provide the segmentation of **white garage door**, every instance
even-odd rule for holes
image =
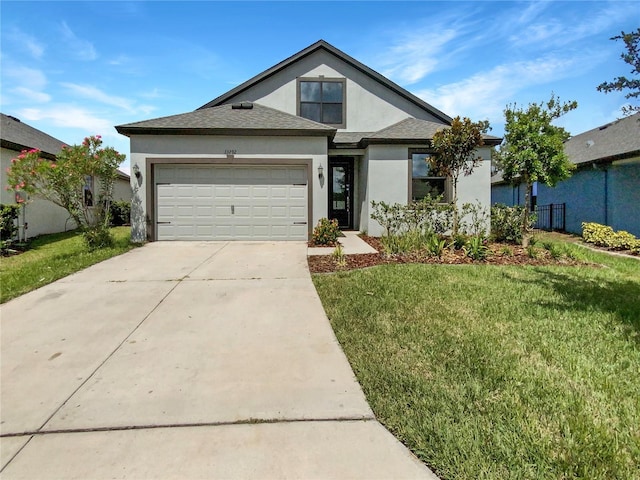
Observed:
[[[155,172],[157,227],[157,240],[307,240],[307,175],[305,166],[217,166],[185,165],[156,165]]]

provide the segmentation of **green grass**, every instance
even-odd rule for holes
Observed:
[[[574,245],[557,245],[579,259],[599,263],[602,267],[522,267],[415,265],[391,265],[328,275],[315,275],[313,279],[338,338],[378,419],[443,479],[640,479],[640,261],[593,252]]]
[[[2,303],[104,260],[121,254],[135,247],[130,241],[130,227],[118,227],[111,229],[115,239],[114,247],[101,249],[89,252],[79,232],[68,232],[41,236],[33,239],[28,250],[21,254],[0,259],[0,303]]]

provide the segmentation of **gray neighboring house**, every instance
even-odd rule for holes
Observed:
[[[0,204],[15,204],[15,192],[6,190],[7,183],[6,169],[10,167],[12,159],[17,157],[24,150],[37,149],[41,151],[41,156],[53,161],[66,143],[51,136],[27,124],[12,116],[0,114],[1,118],[0,138],[1,144],[1,159],[0,182],[1,187]],[[21,228],[19,234],[21,239],[31,238],[38,235],[61,232],[75,228],[75,223],[70,219],[66,210],[46,200],[36,198],[27,203],[20,216],[20,222]],[[128,175],[119,171],[118,176],[114,189],[114,199],[130,201],[131,197],[130,179]],[[86,188],[94,188],[93,181],[89,181]],[[24,224],[28,225],[26,229],[22,228]]]
[[[565,231],[581,234],[581,222],[594,222],[610,226],[615,230],[624,230],[640,237],[640,113],[634,115],[609,123],[572,137],[565,142],[565,151],[569,158],[577,167],[571,177],[552,188],[539,184],[534,191],[537,205],[565,204]],[[523,205],[525,185],[510,185],[497,174],[492,180],[492,204],[501,203],[508,205]]]
[[[450,117],[328,43],[321,40],[209,102],[192,112],[117,126],[116,130],[130,138],[134,196],[132,207],[132,240],[307,240],[318,220],[324,217],[337,219],[342,229],[357,229],[376,236],[382,232],[380,225],[369,217],[371,200],[404,203],[430,192],[438,192],[450,199],[451,181],[431,175],[424,159],[431,154],[430,141],[435,132],[450,125]],[[490,148],[501,140],[487,135],[486,144],[480,151],[484,160],[471,176],[460,179],[458,191],[460,203],[479,201],[488,207],[490,203]]]

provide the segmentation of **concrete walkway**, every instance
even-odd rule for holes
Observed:
[[[356,231],[343,231],[343,237],[339,237],[338,242],[342,245],[344,255],[357,254],[377,253],[377,251],[366,242],[359,237],[360,232]],[[334,251],[336,247],[309,247],[307,253],[309,255],[331,255]]]
[[[152,243],[1,305],[1,479],[26,478],[164,478],[437,478],[376,421],[336,340],[311,281],[306,264],[307,247],[304,243],[196,242]]]

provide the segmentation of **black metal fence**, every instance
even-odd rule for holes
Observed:
[[[536,223],[534,224],[534,228],[538,229],[551,231],[556,230],[561,231],[565,231],[565,203],[560,204],[536,205],[535,210],[537,217]]]

